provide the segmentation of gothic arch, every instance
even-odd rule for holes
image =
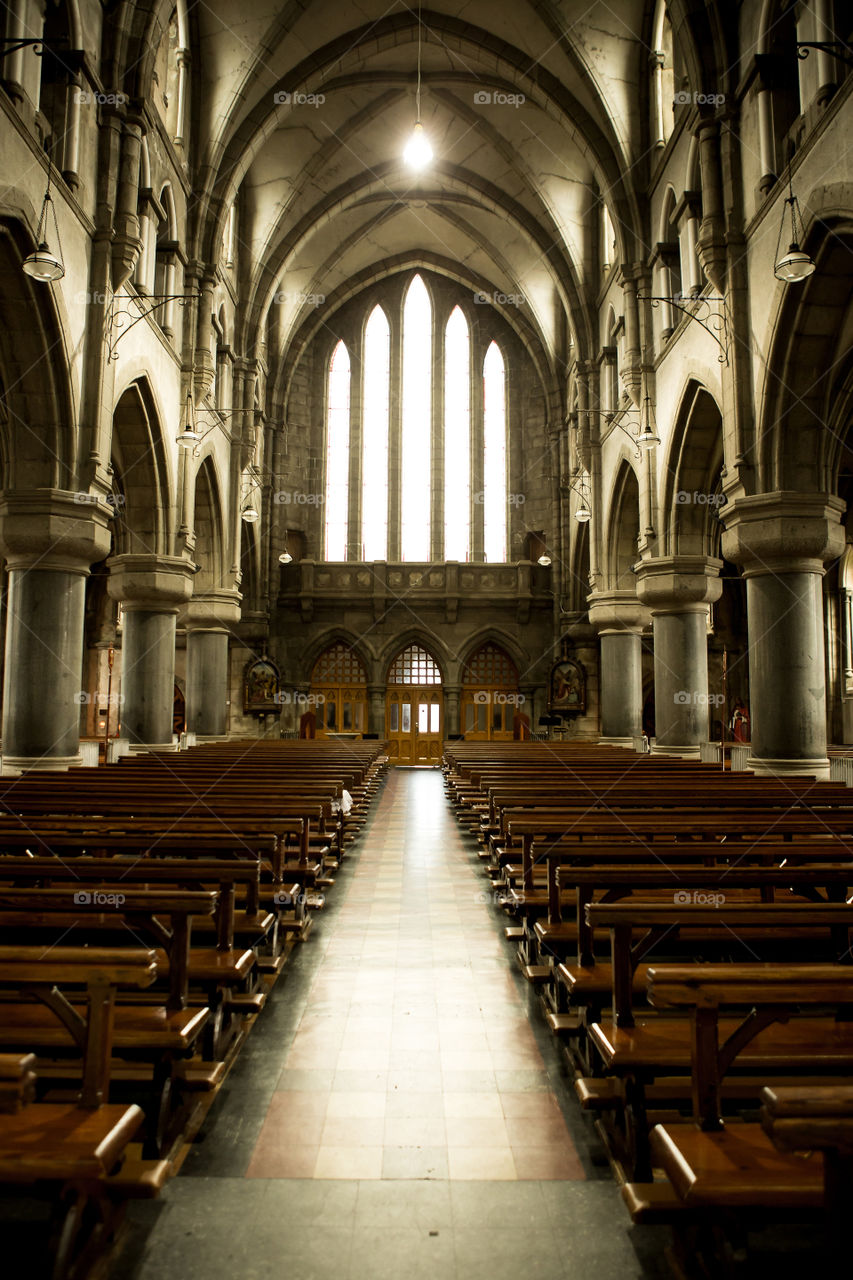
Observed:
[[[722,507],[721,474],[723,463],[723,423],[719,405],[704,385],[691,378],[682,396],[675,418],[669,453],[663,472],[665,488],[662,496],[660,522],[664,537],[663,554],[682,555],[711,555],[717,553],[720,539],[720,526],[716,516]]]
[[[147,378],[143,376],[130,383],[120,394],[114,407],[111,447],[111,462],[114,474],[114,487],[118,495],[115,541],[117,554],[169,554],[171,550],[171,515],[173,508],[160,419],[153,393]]]
[[[639,485],[635,469],[624,459],[615,478],[609,508],[608,535],[605,547],[604,564],[609,590],[628,590],[635,588],[635,579],[632,568],[639,556],[637,541],[640,525]]]
[[[37,247],[29,232],[18,218],[0,215],[0,359],[6,416],[6,438],[3,449],[8,464],[5,482],[9,489],[49,488],[70,489],[75,487],[75,434],[76,414],[65,335],[54,292],[31,280],[21,269],[22,260]]]

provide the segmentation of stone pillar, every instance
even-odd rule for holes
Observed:
[[[385,735],[385,702],[386,686],[368,685],[368,732],[377,733],[382,739]]]
[[[110,549],[109,521],[115,512],[104,500],[80,501],[80,495],[47,490],[7,493],[0,504],[0,547],[8,565],[8,584],[3,701],[2,749],[4,772],[27,768],[61,770],[80,763],[79,746],[80,707],[86,695],[81,690],[85,596],[85,580],[92,564],[104,558]]]
[[[649,621],[648,611],[632,591],[616,591],[607,593],[595,593],[589,597],[589,623],[599,633],[601,646],[599,688],[601,727],[600,741],[607,744],[633,747],[635,738],[642,734],[642,656],[641,635]]]
[[[187,729],[200,736],[224,736],[227,731],[227,705],[229,697],[229,637],[240,618],[240,595],[235,590],[209,591],[190,600],[185,611],[184,622],[187,632]]]
[[[747,765],[757,773],[828,777],[824,635],[821,580],[827,563],[843,553],[846,538],[840,520],[846,506],[839,498],[824,494],[776,492],[733,500],[720,512],[726,526],[721,545],[726,558],[742,566],[747,588],[750,683],[751,752]]]
[[[460,725],[460,706],[461,686],[444,684],[443,688],[444,708],[444,726],[443,730],[445,738],[462,732]]]
[[[722,583],[719,577],[723,562],[709,557],[688,555],[656,558],[645,562],[638,567],[638,596],[651,609],[654,633],[655,706],[655,753],[699,758],[701,746],[709,739],[709,704],[707,642],[708,605],[721,595]]]
[[[172,749],[172,715],[174,688],[176,619],[179,607],[191,596],[191,564],[187,559],[146,554],[128,554],[111,558],[108,591],[111,597],[121,602],[123,609],[122,670],[122,735],[138,746],[149,746],[161,750]]]
[[[586,673],[586,709],[583,715],[575,718],[573,736],[588,740],[598,740],[600,704],[599,693],[599,666],[597,636],[594,628],[590,625],[586,612],[578,612],[565,619],[564,633],[571,643],[570,657],[580,662]]]

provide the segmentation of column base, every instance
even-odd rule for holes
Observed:
[[[51,757],[40,756],[36,757],[17,757],[2,755],[2,775],[7,776],[16,775],[25,770],[30,771],[67,771],[70,767],[82,767],[82,755],[78,752],[75,756]]]
[[[602,737],[597,738],[598,745],[602,745],[622,747],[633,751],[634,747],[634,740],[633,736],[617,737]]]
[[[666,756],[674,758],[700,760],[701,756],[701,747],[699,744],[691,745],[658,745],[656,742],[652,749],[651,754],[656,755]]]
[[[811,776],[820,781],[828,781],[830,777],[830,762],[828,758],[796,759],[763,759],[749,755],[745,767],[756,775],[769,776]]]
[[[179,742],[170,741],[166,743],[131,743],[127,752],[130,756],[145,754],[151,752],[177,752],[181,749]]]

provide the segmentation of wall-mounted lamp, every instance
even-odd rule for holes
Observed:
[[[53,282],[64,277],[65,272],[55,206],[50,193],[51,173],[50,161],[48,159],[48,179],[36,233],[37,249],[22,261],[22,270],[30,277],[41,282]],[[52,218],[55,237],[58,254],[54,254],[49,247],[47,225],[49,213]]]
[[[621,421],[617,419],[615,423],[629,438],[635,446],[638,456],[660,444],[660,439],[657,434],[654,414],[648,390],[646,390],[641,411],[637,434],[632,431]]]
[[[188,390],[185,404],[184,425],[175,440],[179,446],[188,450],[195,450],[196,445],[200,442],[203,436],[197,429],[194,401],[191,393]]]
[[[811,257],[799,247],[806,235],[798,200],[792,190],[792,180],[789,167],[789,194],[783,204],[775,257],[774,276],[783,283],[796,283],[804,280],[814,273],[815,265]],[[790,241],[787,252],[783,256],[780,252],[786,230],[788,208],[790,208]]]
[[[548,552],[543,552],[538,558],[537,562],[540,566],[545,567],[550,566],[552,562],[551,557],[546,553]]]
[[[579,501],[573,517],[580,523],[586,523],[590,521],[591,515],[589,500],[589,489],[585,478],[581,474],[580,481],[568,477],[568,486],[569,492],[574,492]]]

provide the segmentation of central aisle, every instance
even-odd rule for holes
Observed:
[[[470,855],[446,801],[439,772],[395,770],[385,789],[322,965],[308,993],[308,1006],[284,1063],[277,1090],[247,1173],[251,1177],[492,1180],[584,1177],[565,1125],[492,917],[484,905],[490,889],[471,872]]]
[[[581,1162],[563,1115],[579,1126],[549,1035],[527,1008],[527,994],[503,934],[504,915],[488,904],[491,894],[473,850],[453,818],[438,771],[394,770],[363,834],[347,861],[307,943],[296,952],[247,1044],[182,1172],[156,1206],[136,1207],[133,1238],[115,1274],[140,1280],[232,1280],[287,1276],[289,1280],[372,1280],[399,1275],[484,1280],[581,1276],[593,1268],[598,1280],[646,1276],[629,1242],[629,1222],[609,1173]]]

